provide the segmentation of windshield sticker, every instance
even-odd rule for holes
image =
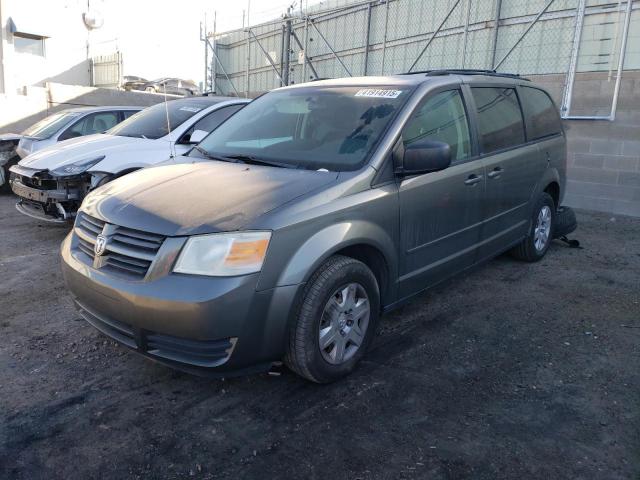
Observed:
[[[397,98],[403,93],[402,90],[397,90],[375,89],[363,89],[358,91],[355,95],[357,97],[366,97],[389,98]]]
[[[196,107],[192,107],[184,106],[186,107],[182,107],[178,110],[185,111],[195,113],[196,113],[202,110],[201,108]]]

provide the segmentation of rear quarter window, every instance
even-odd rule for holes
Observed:
[[[561,124],[559,115],[552,101],[546,92],[532,87],[521,87],[521,98],[525,115],[528,121],[528,134],[529,140],[534,140],[557,134],[561,132]]]
[[[525,142],[525,133],[524,122],[515,88],[478,87],[471,88],[476,105],[482,153],[488,153],[520,145]]]

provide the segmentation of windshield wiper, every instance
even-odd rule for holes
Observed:
[[[227,157],[217,156],[212,154],[203,148],[197,145],[193,147],[193,150],[195,150],[206,157],[206,158],[214,160],[225,161],[234,163],[238,163],[237,162],[226,158]]]
[[[235,155],[228,155],[223,158],[225,158],[242,162],[242,163],[251,164],[273,166],[275,167],[295,169],[299,167],[293,164],[268,160],[249,155],[239,154]]]

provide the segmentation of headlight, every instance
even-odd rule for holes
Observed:
[[[88,160],[84,160],[60,167],[50,171],[55,176],[63,176],[76,175],[84,172],[105,158],[105,155],[99,157]]]
[[[212,276],[232,276],[243,275],[257,272],[261,270],[272,232],[260,231],[245,232],[228,233],[194,236],[188,239],[179,256],[173,271],[177,273]]]

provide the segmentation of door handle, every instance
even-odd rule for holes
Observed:
[[[471,174],[465,181],[465,185],[470,186],[474,185],[482,181],[482,177],[481,175],[479,176],[475,174]]]
[[[495,178],[497,178],[502,174],[503,170],[501,167],[497,167],[493,169],[487,176],[492,179]]]

